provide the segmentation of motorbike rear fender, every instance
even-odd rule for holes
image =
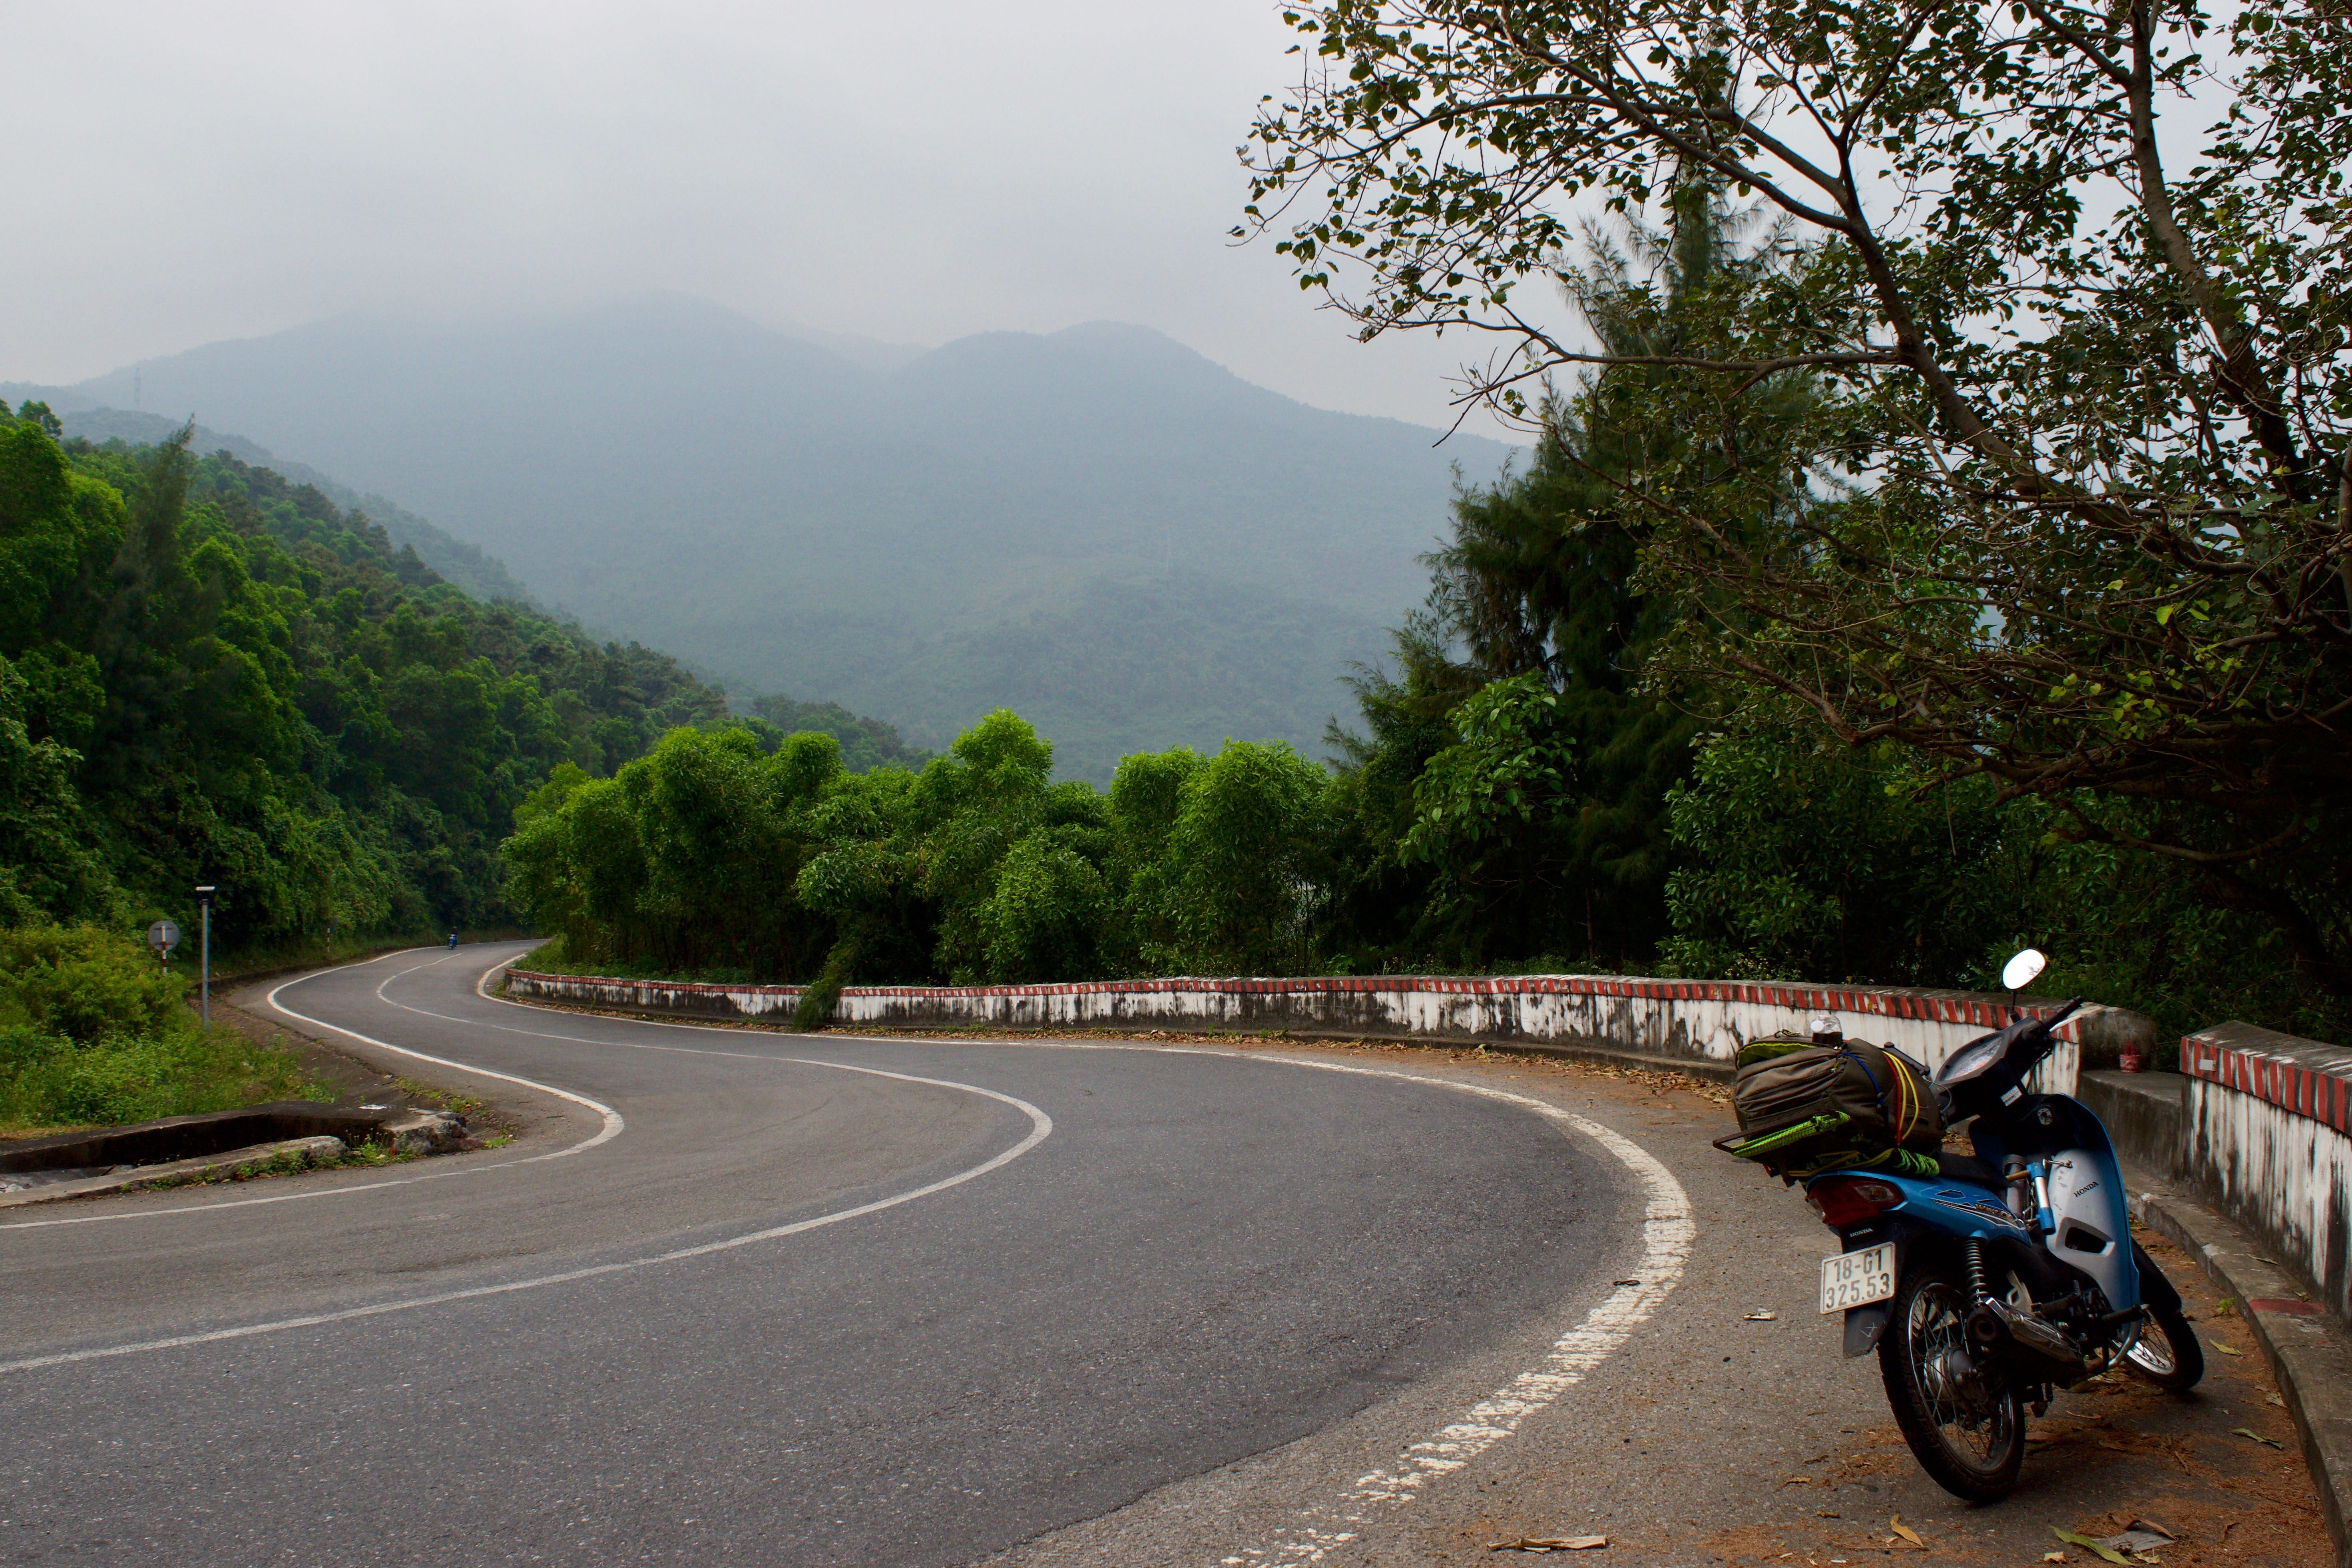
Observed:
[[[2143,1304],[2156,1311],[2179,1313],[2182,1307],[2182,1300],[2177,1289],[2139,1244],[2136,1240],[2132,1245],[2132,1254]]]

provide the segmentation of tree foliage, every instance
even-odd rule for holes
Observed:
[[[675,731],[610,782],[560,775],[524,805],[506,850],[515,896],[563,945],[552,963],[772,979],[971,984],[1081,979],[1139,972],[1314,969],[1320,962],[1329,882],[1329,774],[1279,743],[1230,743],[1208,760],[1183,749],[1127,757],[1107,797],[1084,782],[1052,784],[1052,748],[1021,718],[1002,710],[986,716],[921,769],[843,770],[831,735],[803,732],[767,758],[740,732]]]
[[[1308,62],[1297,89],[1262,112],[1251,149],[1254,224],[1278,229],[1306,286],[1328,289],[1367,334],[1426,325],[1484,332],[1507,349],[1469,371],[1467,395],[1531,416],[1528,386],[1562,364],[1675,373],[1620,381],[1633,422],[1658,430],[1729,428],[1799,375],[1813,392],[1777,438],[1748,451],[1662,451],[1619,499],[1646,527],[1645,580],[1692,606],[1662,672],[1789,697],[1849,745],[1892,741],[1924,759],[1926,784],[1983,777],[2000,796],[2043,802],[2060,837],[2126,848],[2179,864],[2215,904],[2260,916],[2314,985],[2352,992],[2344,895],[2352,847],[2341,805],[2352,704],[2352,19],[2311,0],[2251,0],[2221,28],[2198,5],[1846,5],[1340,0],[1294,13]],[[1785,218],[1802,261],[1727,290],[1679,344],[1575,348],[1518,306],[1522,286],[1560,275],[1580,201],[1632,213],[1696,178],[1763,201]],[[2195,110],[2195,92],[2223,105],[2188,170],[2168,163],[2158,121]]]
[[[608,775],[670,726],[719,719],[721,696],[647,649],[596,642],[521,604],[481,605],[444,583],[362,515],[224,454],[196,458],[181,440],[149,448],[58,441],[53,421],[22,412],[0,418],[0,920],[16,926],[45,919],[132,923],[152,913],[184,912],[193,883],[218,884],[215,936],[226,948],[312,937],[331,921],[341,935],[493,924],[511,920],[495,850],[532,789],[558,767]]]

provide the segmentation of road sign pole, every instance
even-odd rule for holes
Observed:
[[[209,1026],[209,918],[212,897],[216,889],[212,885],[200,885],[194,889],[200,900],[200,1009],[203,1024]]]
[[[167,918],[152,922],[145,936],[149,946],[157,952],[161,968],[167,975],[169,954],[180,939],[179,928]]]

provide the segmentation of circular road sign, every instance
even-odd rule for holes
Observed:
[[[156,921],[149,927],[146,935],[147,945],[155,950],[167,952],[178,944],[181,938],[180,930],[173,921],[167,919]]]

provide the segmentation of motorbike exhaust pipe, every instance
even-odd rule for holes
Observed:
[[[1970,1342],[1982,1351],[2017,1363],[2044,1381],[2071,1384],[2085,1374],[2087,1369],[2084,1355],[2062,1331],[2038,1319],[2014,1312],[1999,1300],[1984,1300],[1970,1313],[1966,1325]]]

